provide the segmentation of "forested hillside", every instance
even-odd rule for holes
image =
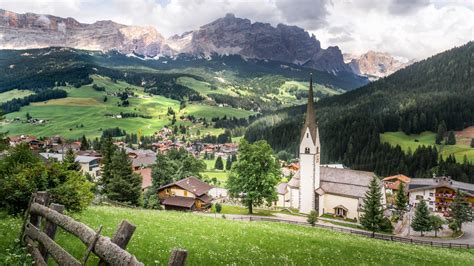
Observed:
[[[320,100],[316,105],[316,116],[320,126],[323,162],[342,162],[346,165],[356,169],[373,170],[380,175],[387,175],[402,172],[414,177],[428,177],[435,171],[440,174],[449,174],[460,180],[474,182],[474,167],[466,162],[455,166],[454,158],[448,158],[438,161],[438,151],[430,147],[422,147],[410,154],[405,154],[400,147],[392,147],[388,144],[380,142],[379,133],[401,130],[408,134],[426,131],[436,131],[439,125],[445,123],[448,130],[459,130],[474,124],[474,109],[473,64],[474,43],[470,42],[462,46],[431,57],[397,72],[390,76],[345,94]],[[279,113],[264,117],[253,123],[247,131],[246,138],[251,141],[267,139],[275,149],[295,153],[299,132],[303,119],[304,107],[296,107],[283,110]]]

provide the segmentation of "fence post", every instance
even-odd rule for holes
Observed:
[[[57,230],[57,225],[47,220],[46,220],[44,228],[44,233],[53,240],[55,239],[55,235]],[[53,203],[50,205],[50,209],[57,211],[59,213],[63,213],[64,209],[65,209],[64,205],[62,205]],[[47,262],[48,258],[48,254],[44,246],[40,244],[39,249],[43,257],[45,262]]]
[[[39,203],[37,204],[48,206],[49,196],[48,192],[44,191],[38,191],[40,192],[36,192],[36,196],[35,197],[34,202]],[[30,223],[35,226],[35,227],[40,228],[40,216],[32,214],[31,216],[30,214]]]
[[[187,256],[187,252],[186,250],[178,249],[174,249],[171,254],[168,264],[168,266],[181,266],[185,265],[185,263]]]
[[[136,228],[137,227],[125,220],[122,220],[114,236],[111,241],[121,248],[125,250],[127,245],[129,242]],[[107,265],[105,261],[101,260],[100,259],[99,264],[101,266]]]

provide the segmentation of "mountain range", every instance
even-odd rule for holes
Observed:
[[[380,54],[372,53],[371,60],[364,60],[360,59],[349,63],[344,62],[343,54],[337,46],[333,46],[323,49],[319,41],[302,28],[280,24],[275,27],[267,23],[253,22],[247,19],[238,18],[231,14],[202,26],[196,30],[165,38],[152,26],[129,26],[110,21],[100,21],[90,24],[81,23],[72,18],[63,18],[55,16],[30,13],[20,14],[0,9],[0,49],[24,49],[54,47],[67,47],[86,50],[97,50],[106,51],[115,50],[125,54],[131,54],[147,58],[174,57],[183,54],[205,58],[209,58],[213,55],[239,55],[245,58],[279,61],[298,65],[335,74],[342,72],[348,72],[371,77],[380,77],[397,70],[403,64],[391,63],[381,69],[379,62],[386,62],[395,61],[386,53],[379,60]]]
[[[344,60],[350,67],[353,73],[364,76],[368,77],[372,81],[382,77],[385,77],[415,62],[412,60],[408,60],[404,58],[397,58],[387,53],[371,51],[369,51],[361,55],[355,55],[347,53],[343,53]]]

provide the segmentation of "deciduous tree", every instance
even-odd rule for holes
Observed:
[[[242,202],[248,209],[251,215],[253,212],[253,207],[265,204],[269,205],[278,198],[275,188],[281,177],[280,167],[277,160],[273,155],[273,151],[266,141],[258,141],[250,145],[246,140],[242,140],[239,145],[239,155],[237,160],[232,168],[227,185],[230,195],[235,198],[241,198]]]

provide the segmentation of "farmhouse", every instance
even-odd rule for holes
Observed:
[[[459,189],[467,194],[467,200],[474,208],[474,184],[465,183],[453,180],[451,177],[441,176],[442,177],[426,178],[413,178],[408,185],[409,201],[416,206],[421,200],[425,200],[427,203],[430,211],[439,212],[447,214],[451,203],[456,195],[456,190]]]
[[[287,184],[286,188],[280,184],[278,188],[279,200],[277,206],[282,204],[286,207],[298,208],[301,213],[307,214],[314,210],[320,215],[325,213],[329,213],[343,217],[359,219],[364,196],[375,173],[341,168],[337,167],[322,166],[320,163],[320,155],[321,151],[319,131],[316,121],[313,98],[312,76],[311,76],[309,89],[307,110],[305,123],[300,138],[301,140],[299,150],[300,158],[299,169]],[[381,187],[383,197],[382,204],[385,204],[385,199],[384,186]]]
[[[159,188],[158,191],[158,197],[162,205],[164,205],[166,210],[183,210],[187,211],[194,210],[203,210],[210,207],[213,198],[209,195],[209,191],[214,187],[194,177],[189,177],[184,179],[177,181]]]

